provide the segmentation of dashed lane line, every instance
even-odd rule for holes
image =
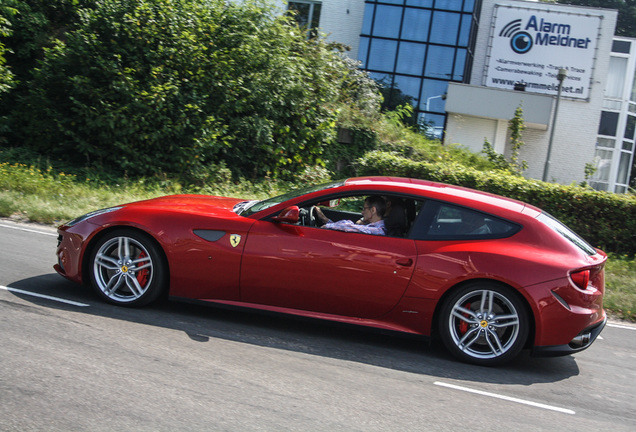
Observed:
[[[50,300],[67,304],[82,307],[87,307],[91,305],[60,298],[32,292],[10,287],[2,286],[0,284],[0,289],[8,291],[13,293],[27,295],[31,296]]]
[[[610,327],[624,329],[636,331],[636,326],[630,326],[615,324],[609,323],[608,322],[607,327]]]
[[[574,415],[575,411],[568,409],[553,406],[512,397],[497,394],[455,385],[437,381],[439,382],[434,382],[435,385],[480,395],[494,398],[531,406],[543,409],[550,410],[566,414]]]
[[[18,226],[7,225],[5,224],[0,224],[1,229],[2,228],[6,228],[11,229],[28,232],[34,233],[51,236],[56,236],[59,234],[51,232],[46,232]]]

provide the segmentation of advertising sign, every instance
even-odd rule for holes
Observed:
[[[561,67],[568,71],[562,86],[562,96],[571,98],[588,99],[602,15],[581,14],[542,9],[522,8],[505,5],[496,5],[493,17],[493,30],[490,43],[490,57],[488,61],[484,85],[490,87],[513,89],[516,83],[525,84],[526,91],[535,93],[556,94],[558,89],[557,73]]]

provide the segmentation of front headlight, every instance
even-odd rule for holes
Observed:
[[[113,207],[94,211],[81,216],[67,223],[66,226],[71,227],[79,223],[96,216],[108,213],[119,210],[124,207],[119,206],[117,207]]]

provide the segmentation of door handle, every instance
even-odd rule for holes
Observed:
[[[398,265],[407,267],[412,265],[413,264],[413,260],[410,258],[400,258],[402,259],[398,259],[396,262]]]

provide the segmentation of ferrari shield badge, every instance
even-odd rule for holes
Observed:
[[[230,237],[230,243],[232,247],[236,247],[240,244],[241,238],[241,236],[237,234],[232,234]]]

